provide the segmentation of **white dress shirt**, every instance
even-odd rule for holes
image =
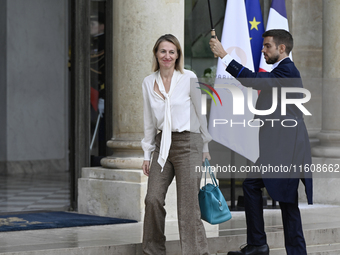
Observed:
[[[276,68],[284,59],[288,58],[290,57],[286,57],[277,62],[272,65],[272,70]]]
[[[228,53],[224,58],[220,59],[222,60],[222,64],[223,62],[227,67],[233,59]]]
[[[201,133],[204,145],[203,152],[208,152],[208,142],[212,139],[207,129],[207,124],[206,117],[201,114],[201,93],[196,75],[192,72],[185,69],[183,74],[175,70],[172,78],[169,92],[167,94],[158,70],[145,78],[142,85],[144,105],[144,138],[141,143],[144,151],[144,160],[151,160],[151,154],[155,148],[155,137],[158,130],[162,130],[161,146],[158,163],[163,167],[167,159],[171,143],[171,132],[179,132],[188,131],[196,133]],[[153,89],[156,81],[160,91],[163,95],[165,99]]]

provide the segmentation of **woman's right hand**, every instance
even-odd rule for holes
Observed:
[[[149,160],[144,160],[143,163],[142,167],[143,171],[143,173],[147,176],[149,176],[149,172],[150,162]]]

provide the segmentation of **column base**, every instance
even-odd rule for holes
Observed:
[[[136,158],[116,157],[112,157],[108,156],[108,157],[101,159],[101,161],[100,162],[103,167],[113,169],[139,169],[141,172],[143,162],[143,158]]]
[[[79,213],[121,218],[143,221],[144,217],[144,201],[147,189],[147,181],[148,177],[144,175],[142,171],[138,169],[108,169],[99,167],[97,168],[82,168],[82,177],[78,181],[78,209]],[[177,220],[176,184],[174,180],[173,182],[169,187],[166,199],[166,204],[165,208],[167,212],[167,220]]]
[[[321,131],[318,135],[317,133],[317,137],[320,141],[320,144],[312,148],[312,155],[316,157],[329,158],[339,158],[340,160],[340,134],[339,132],[335,132]]]
[[[311,152],[312,150],[312,155],[316,157],[329,158],[339,158],[340,160],[340,147],[332,147],[320,145],[316,145],[318,146],[312,147]]]
[[[337,191],[338,191],[340,184],[340,158],[330,158],[312,157],[312,164],[315,166],[325,166],[324,170],[328,170],[324,174],[323,172],[319,173],[313,173],[313,199],[314,203],[323,204],[327,204],[340,205],[340,198]],[[304,185],[300,184],[299,195],[305,197],[304,189]],[[331,166],[333,169],[332,171]]]

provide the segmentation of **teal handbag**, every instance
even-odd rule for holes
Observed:
[[[218,224],[222,223],[231,219],[231,214],[227,204],[224,197],[219,188],[214,174],[211,169],[208,159],[205,159],[204,165],[205,167],[205,184],[200,190],[198,195],[201,214],[201,218],[211,224]],[[206,174],[208,170],[213,183],[206,184]]]

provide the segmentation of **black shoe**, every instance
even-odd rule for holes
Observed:
[[[259,246],[247,245],[239,251],[231,251],[226,255],[269,255],[269,248],[267,244]]]

